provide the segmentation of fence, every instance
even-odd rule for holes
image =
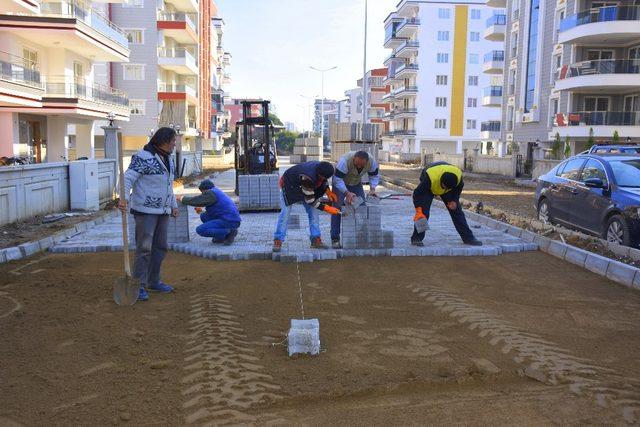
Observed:
[[[559,160],[534,160],[533,164],[532,175],[532,179],[536,179],[542,175],[546,174],[548,172],[556,166],[562,161]]]
[[[482,155],[475,157],[473,163],[473,171],[479,173],[484,173],[500,175],[510,177],[516,177],[516,160],[511,156],[501,157]]]

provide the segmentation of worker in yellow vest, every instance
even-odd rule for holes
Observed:
[[[434,197],[439,196],[445,204],[457,231],[466,245],[481,246],[482,242],[476,239],[468,225],[459,200],[463,187],[462,170],[445,162],[435,162],[426,166],[421,173],[420,182],[413,193],[413,201],[415,209],[414,224],[414,230],[411,239],[412,246],[424,246],[423,240],[425,236],[426,227],[418,227],[418,224],[426,222],[429,218],[431,205]]]

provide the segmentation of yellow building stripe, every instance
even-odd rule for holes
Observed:
[[[450,119],[450,136],[463,136],[463,131],[465,83],[466,73],[467,40],[468,18],[468,6],[464,5],[456,5],[455,10],[454,45],[453,52],[453,68]]]

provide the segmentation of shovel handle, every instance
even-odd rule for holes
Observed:
[[[124,270],[126,277],[131,277],[131,270],[129,252],[128,225],[128,219],[126,210],[121,212],[122,220],[122,235],[123,243],[124,265]],[[120,138],[118,138],[118,148],[119,182],[119,194],[120,200],[126,200],[125,193],[123,161],[122,143]]]

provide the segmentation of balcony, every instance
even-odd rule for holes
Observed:
[[[417,18],[409,18],[403,20],[401,24],[397,27],[396,31],[396,35],[400,37],[410,38],[416,34],[420,25],[420,20]]]
[[[222,63],[226,66],[230,66],[231,64],[231,55],[229,52],[225,52],[223,55],[223,59]]]
[[[594,137],[611,138],[616,130],[621,138],[631,137],[633,138],[640,137],[640,112],[620,112],[608,111],[606,112],[579,112],[563,114],[557,114],[554,122],[553,133],[559,133],[561,137],[587,138],[592,128]]]
[[[418,14],[419,10],[419,2],[417,1],[405,0],[401,0],[397,5],[397,9],[396,16],[402,18],[410,18]]]
[[[175,8],[176,10],[186,12],[195,13],[199,12],[199,4],[198,0],[166,0],[167,3],[171,3]]]
[[[504,66],[504,51],[500,50],[495,50],[484,55],[484,59],[483,66],[483,72],[487,74],[503,74]]]
[[[63,76],[45,76],[45,93],[43,97],[43,108],[48,109],[64,108],[64,112],[77,115],[103,118],[110,112],[114,112],[119,120],[128,120],[130,114],[128,97],[124,92],[117,89],[96,83],[88,79]]]
[[[494,15],[486,21],[487,27],[484,32],[484,39],[491,41],[504,41],[506,32],[506,15],[502,14]]]
[[[419,46],[419,42],[415,41],[406,40],[400,44],[396,50],[395,55],[399,58],[409,58],[417,54]]]
[[[164,35],[173,39],[182,44],[191,44],[199,42],[198,34],[197,19],[198,19],[196,14],[186,13],[182,12],[172,13],[158,12],[157,30],[162,30]]]
[[[398,35],[393,34],[387,36],[384,41],[384,48],[391,49],[395,49],[400,45],[407,39],[396,36]]]
[[[393,112],[393,119],[415,118],[417,116],[417,112],[418,112],[416,108],[402,108],[400,109],[395,109]]]
[[[40,5],[41,15],[20,15],[0,14],[0,31],[15,35],[32,43],[48,48],[56,49],[62,47],[84,58],[91,58],[96,61],[103,61],[120,62],[127,61],[130,53],[127,39],[123,31],[97,11],[77,2],[68,3],[44,3]]]
[[[396,69],[395,74],[395,78],[398,79],[402,79],[407,78],[411,76],[415,76],[417,73],[419,68],[418,64],[403,64]]]
[[[184,48],[158,48],[158,65],[168,70],[170,70],[182,75],[198,75],[198,61],[191,52]]]
[[[486,140],[500,140],[501,122],[499,121],[488,121],[481,123],[481,139]]]
[[[583,45],[596,45],[600,47],[609,46],[624,46],[631,43],[640,38],[640,6],[611,6],[583,11],[575,15],[569,16],[561,21],[558,38],[558,43],[567,43]]]
[[[503,90],[502,86],[492,86],[485,88],[483,92],[483,96],[482,105],[488,107],[501,107],[502,101]]]
[[[495,8],[499,8],[503,9],[507,7],[506,6],[507,1],[505,0],[488,0],[486,4],[487,6]]]
[[[389,132],[391,136],[392,135],[396,137],[416,136],[416,130],[411,128],[407,128],[409,129],[399,129]]]
[[[563,66],[560,71],[556,73],[556,79],[555,88],[558,90],[569,90],[577,92],[607,92],[611,93],[628,91],[640,88],[640,60],[598,60],[596,61],[587,61]]]
[[[23,106],[34,107],[42,107],[41,99],[44,93],[44,87],[37,64],[18,56],[12,55],[6,52],[0,51],[0,107],[7,107]]]
[[[40,0],[0,0],[0,10],[7,13],[16,14],[40,14]]]
[[[390,92],[383,95],[382,100],[386,102],[390,102],[394,100],[395,98],[393,92]]]
[[[189,101],[193,104],[197,104],[198,98],[197,89],[192,85],[185,83],[159,83],[158,88],[158,100],[161,101],[170,100],[177,101],[184,100]]]
[[[392,54],[386,58],[383,63],[383,64],[385,67],[389,67],[393,61],[397,59],[398,58],[394,55],[396,54]]]
[[[416,86],[401,86],[393,91],[393,98],[397,100],[402,99],[416,97],[418,92],[418,87]]]

